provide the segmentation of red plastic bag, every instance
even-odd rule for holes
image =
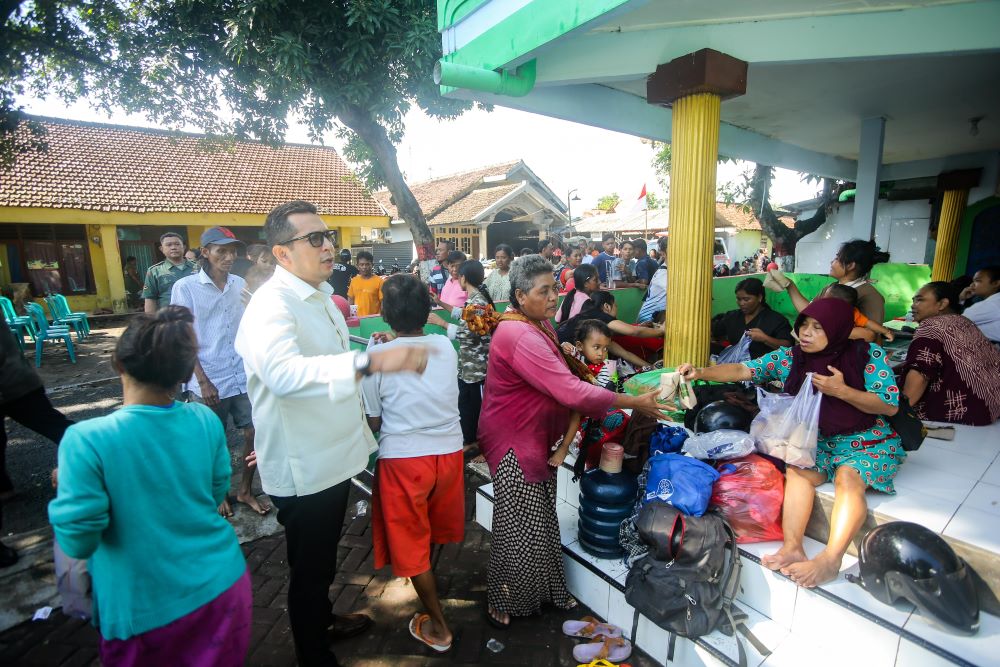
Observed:
[[[746,543],[782,540],[781,516],[784,488],[784,479],[782,474],[773,464],[757,454],[751,454],[745,457],[733,459],[718,463],[717,468],[721,476],[715,483],[710,501],[710,507],[717,507],[735,531],[738,543]]]

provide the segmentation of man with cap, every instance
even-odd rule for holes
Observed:
[[[160,236],[159,249],[166,259],[153,265],[147,270],[144,280],[141,295],[144,301],[144,312],[152,314],[171,303],[171,289],[175,282],[197,271],[197,264],[193,261],[186,258],[184,241],[177,232],[167,232]]]
[[[333,271],[327,281],[333,288],[335,294],[344,298],[348,298],[348,293],[349,285],[352,279],[359,274],[358,268],[351,264],[351,251],[344,247],[339,254],[339,261],[333,265]]]
[[[235,427],[243,431],[245,442],[243,461],[254,451],[254,429],[243,361],[235,349],[235,339],[245,308],[241,295],[246,284],[244,279],[231,273],[238,247],[243,245],[228,228],[214,226],[201,235],[201,271],[177,281],[172,288],[171,304],[187,307],[194,315],[194,329],[199,342],[199,352],[192,377],[187,386],[193,400],[211,407],[226,428],[230,415]],[[262,515],[270,511],[270,505],[256,500],[251,489],[255,469],[245,463],[236,499]],[[233,516],[227,499],[218,507],[222,516]]]

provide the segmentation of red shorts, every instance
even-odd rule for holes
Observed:
[[[459,451],[450,454],[405,458],[378,459],[373,487],[372,506],[372,537],[376,570],[390,563],[395,577],[411,577],[430,570],[431,545],[463,541],[465,517],[464,500],[463,452]]]

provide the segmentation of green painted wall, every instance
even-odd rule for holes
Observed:
[[[904,316],[910,307],[912,297],[921,286],[930,281],[930,267],[926,265],[880,264],[872,270],[872,280],[886,301],[886,320]],[[713,291],[712,316],[736,309],[735,287],[746,275],[713,279]],[[614,289],[619,319],[628,322],[635,321],[644,296],[644,290],[638,289]],[[796,284],[806,298],[812,299],[833,279],[828,276],[817,274],[787,274]],[[777,311],[793,322],[797,314],[786,293],[776,293],[768,291],[767,303]],[[389,327],[380,316],[362,318],[360,327],[350,329],[352,334],[367,338],[376,331],[386,331]],[[445,333],[438,327],[428,325],[424,328],[426,333]],[[497,304],[499,312],[506,309],[507,303],[501,302]],[[445,319],[449,319],[443,311],[438,311]],[[752,277],[762,277],[761,273]]]

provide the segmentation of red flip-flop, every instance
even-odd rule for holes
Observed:
[[[429,614],[421,614],[419,613],[414,615],[409,624],[409,632],[413,637],[433,650],[440,653],[447,652],[453,646],[450,643],[446,645],[434,643],[423,635],[422,628],[424,622],[430,620]]]

